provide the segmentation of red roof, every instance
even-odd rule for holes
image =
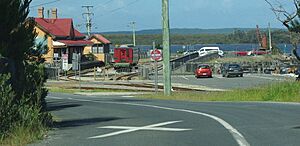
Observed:
[[[89,38],[92,39],[90,38],[95,38],[99,41],[105,44],[111,44],[111,42],[107,39],[101,35],[99,34],[94,34]]]
[[[71,18],[67,18],[61,19],[62,18],[56,19],[36,18],[35,18],[35,22],[37,23],[38,27],[42,29],[42,30],[47,32],[55,37],[66,37],[75,38],[73,37],[79,38],[77,37],[81,38],[85,36],[82,34],[73,27],[73,22]]]
[[[59,40],[57,41],[63,43],[67,46],[82,46],[91,45],[94,43],[88,40]]]

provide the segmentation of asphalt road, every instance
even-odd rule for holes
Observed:
[[[85,96],[65,94],[50,94],[47,99],[50,110],[59,121],[55,123],[55,130],[51,131],[47,139],[31,145],[38,146],[124,146],[226,146],[240,146],[244,145],[263,146],[296,146],[300,144],[300,104],[256,103],[239,103],[207,102],[199,103],[176,101],[144,100],[130,97],[118,96]]]
[[[172,78],[172,83],[178,83],[192,85],[198,85],[205,86],[210,88],[225,89],[246,88],[258,86],[273,83],[285,81],[290,80],[294,80],[294,78],[288,77],[271,75],[267,74],[244,74],[244,77],[233,77],[227,78],[220,75],[213,75],[213,78],[195,78],[194,75],[173,75]],[[163,77],[159,75],[159,82],[162,83],[163,81]],[[151,80],[154,80],[154,77],[152,75]]]

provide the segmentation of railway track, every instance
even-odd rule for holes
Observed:
[[[138,76],[138,73],[129,73],[127,74],[118,76],[117,78],[116,76],[116,80],[132,80],[132,78]]]

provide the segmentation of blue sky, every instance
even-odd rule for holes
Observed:
[[[255,28],[257,23],[261,27],[267,27],[269,21],[272,27],[280,28],[284,28],[280,22],[276,20],[274,13],[270,10],[270,6],[263,0],[170,0],[170,22],[171,28],[199,28],[203,29],[214,28]],[[161,28],[161,0],[81,0],[83,1],[75,0],[58,0],[55,2],[50,4],[44,5],[45,9],[58,8],[58,17],[63,18],[73,18],[77,29],[85,33],[85,28],[84,24],[85,20],[81,14],[86,11],[80,6],[85,5],[92,5],[95,7],[91,10],[95,13],[92,20],[93,26],[92,31],[100,32],[113,31],[128,31],[132,29],[128,26],[131,21],[136,21],[137,26],[137,30]],[[37,7],[32,7],[44,3],[56,1],[54,0],[33,0],[30,15],[36,17],[37,15]]]

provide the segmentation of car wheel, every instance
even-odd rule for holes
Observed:
[[[229,78],[229,74],[227,72],[226,77]]]
[[[241,74],[240,77],[243,77],[243,74]]]
[[[222,77],[225,77],[225,74],[222,74]]]

